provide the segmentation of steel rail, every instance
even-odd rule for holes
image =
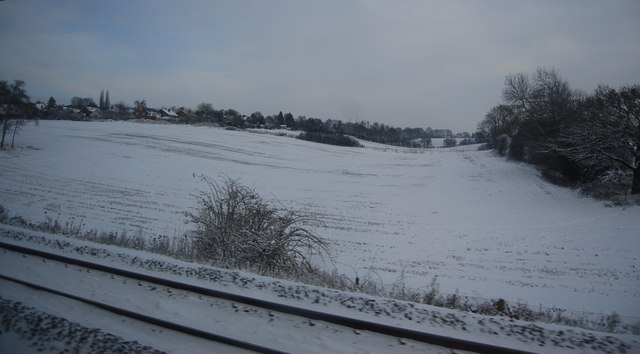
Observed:
[[[257,307],[306,318],[335,324],[359,330],[374,332],[390,336],[409,339],[421,342],[453,349],[490,354],[533,354],[531,352],[484,343],[471,341],[393,326],[312,310],[297,307],[203,287],[149,275],[69,257],[4,242],[0,242],[0,248],[53,260],[96,270],[168,287]]]
[[[112,313],[134,319],[170,330],[209,340],[229,345],[240,348],[262,353],[277,354],[288,353],[243,341],[195,328],[182,325],[118,307],[85,298],[33,283],[0,274],[0,278],[9,281],[20,284],[33,289],[46,292],[67,298],[93,306]]]

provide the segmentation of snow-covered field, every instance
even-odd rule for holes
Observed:
[[[0,152],[0,204],[13,213],[38,222],[48,217],[90,229],[141,232],[148,237],[159,235],[177,236],[187,230],[182,212],[193,206],[192,194],[205,187],[195,175],[228,176],[255,188],[266,199],[317,214],[327,223],[316,232],[330,242],[333,260],[322,265],[350,276],[371,277],[389,287],[402,284],[413,289],[425,288],[436,276],[441,292],[527,303],[536,310],[539,305],[595,313],[616,311],[628,320],[640,319],[640,207],[618,208],[580,196],[577,192],[546,183],[533,167],[509,162],[486,151],[475,151],[475,146],[450,149],[432,149],[420,152],[371,144],[364,148],[344,148],[317,144],[286,137],[205,127],[112,122],[41,121],[39,126],[26,126],[16,138],[18,148]]]

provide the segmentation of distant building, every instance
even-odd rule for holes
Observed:
[[[177,116],[178,115],[180,120],[189,124],[198,122],[202,120],[201,117],[200,117],[193,113],[187,111],[183,109],[182,109],[177,112]]]
[[[161,119],[173,121],[178,121],[181,117],[176,113],[170,109],[160,109],[158,112]]]
[[[433,137],[436,138],[448,138],[453,137],[453,134],[451,130],[447,129],[436,129],[434,130],[433,131]]]
[[[79,112],[87,117],[97,119],[101,118],[101,112],[99,108],[95,107],[84,106]]]

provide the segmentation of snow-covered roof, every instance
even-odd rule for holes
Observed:
[[[160,110],[161,114],[164,114],[170,117],[177,118],[179,118],[178,114],[173,111],[170,109],[162,109]]]

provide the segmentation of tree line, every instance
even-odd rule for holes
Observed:
[[[340,120],[328,119],[324,120],[317,118],[302,116],[295,118],[292,113],[283,113],[282,111],[277,114],[264,116],[259,110],[244,118],[237,110],[215,109],[211,103],[200,103],[194,112],[194,120],[232,126],[238,128],[250,127],[285,128],[293,130],[299,130],[306,133],[305,137],[313,137],[317,140],[332,140],[341,141],[339,145],[348,144],[346,140],[340,139],[340,135],[349,135],[361,139],[384,144],[411,147],[429,147],[432,138],[453,138],[453,133],[449,130],[436,130],[429,128],[400,128],[376,122],[372,123],[365,120],[354,122],[344,122]],[[471,143],[476,138],[475,134],[461,133],[464,142]],[[325,136],[320,138],[320,134]]]
[[[234,109],[217,109],[210,103],[202,102],[194,109],[186,107],[174,107],[166,108],[167,111],[175,112],[179,117],[176,122],[189,124],[200,123],[210,123],[238,128],[283,128],[302,131],[305,139],[346,146],[357,146],[348,139],[342,137],[346,135],[361,139],[384,144],[408,147],[430,147],[432,138],[445,138],[444,146],[454,146],[458,144],[469,144],[483,141],[483,135],[476,133],[470,134],[466,132],[455,135],[449,129],[415,128],[401,128],[381,123],[363,120],[355,122],[344,122],[340,120],[300,117],[294,118],[293,113],[281,113],[264,116],[259,110],[247,116]],[[135,100],[133,107],[129,107],[122,101],[112,105],[110,101],[109,91],[101,90],[97,105],[93,98],[73,96],[68,107],[60,106],[51,96],[44,109],[37,113],[40,119],[58,119],[83,120],[97,118],[118,120],[154,118],[150,113],[155,110],[148,107],[145,100]]]
[[[478,125],[478,132],[487,138],[487,147],[495,149],[501,154],[516,160],[532,163],[541,166],[546,176],[571,183],[584,183],[607,184],[613,180],[627,185],[632,194],[640,194],[640,84],[615,88],[601,84],[590,95],[572,88],[554,69],[538,68],[533,74],[519,73],[506,75],[501,103],[491,108]]]

